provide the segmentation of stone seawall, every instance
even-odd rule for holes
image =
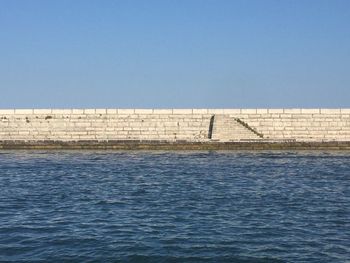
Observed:
[[[328,142],[343,148],[350,142],[350,109],[12,109],[10,110],[0,110],[0,148],[33,148],[37,147],[72,148],[67,145],[90,145],[96,148],[100,145],[130,145],[124,148],[136,148],[135,143],[139,145],[152,145],[154,149],[156,144],[175,145],[191,145],[195,148],[206,148],[202,145],[210,145],[210,148],[217,148],[224,143],[228,145],[248,145],[256,145],[289,144],[300,145],[311,148],[310,144],[317,145]]]

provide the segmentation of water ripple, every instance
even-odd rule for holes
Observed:
[[[63,261],[108,262],[345,262],[350,260],[350,154],[345,152],[143,152],[81,151],[1,151],[0,159],[0,261],[17,262]]]

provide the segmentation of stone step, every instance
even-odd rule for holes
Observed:
[[[215,140],[226,141],[232,141],[252,139],[262,139],[259,136],[234,118],[233,118],[228,115],[221,114],[223,115],[215,115],[213,121],[212,134],[211,139]]]

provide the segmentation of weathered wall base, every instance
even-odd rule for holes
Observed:
[[[81,149],[128,150],[343,150],[350,151],[350,141],[328,142],[309,142],[283,141],[273,141],[263,140],[259,141],[221,142],[209,141],[203,142],[169,141],[142,141],[138,140],[112,141],[99,141],[95,140],[83,141],[54,141],[51,140],[47,141],[0,141],[0,150],[27,149],[34,149],[45,150],[54,149],[77,150]]]

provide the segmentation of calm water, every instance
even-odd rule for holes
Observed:
[[[9,151],[0,153],[0,261],[109,262],[350,262],[350,153],[294,152],[120,152],[53,151],[49,152]]]

